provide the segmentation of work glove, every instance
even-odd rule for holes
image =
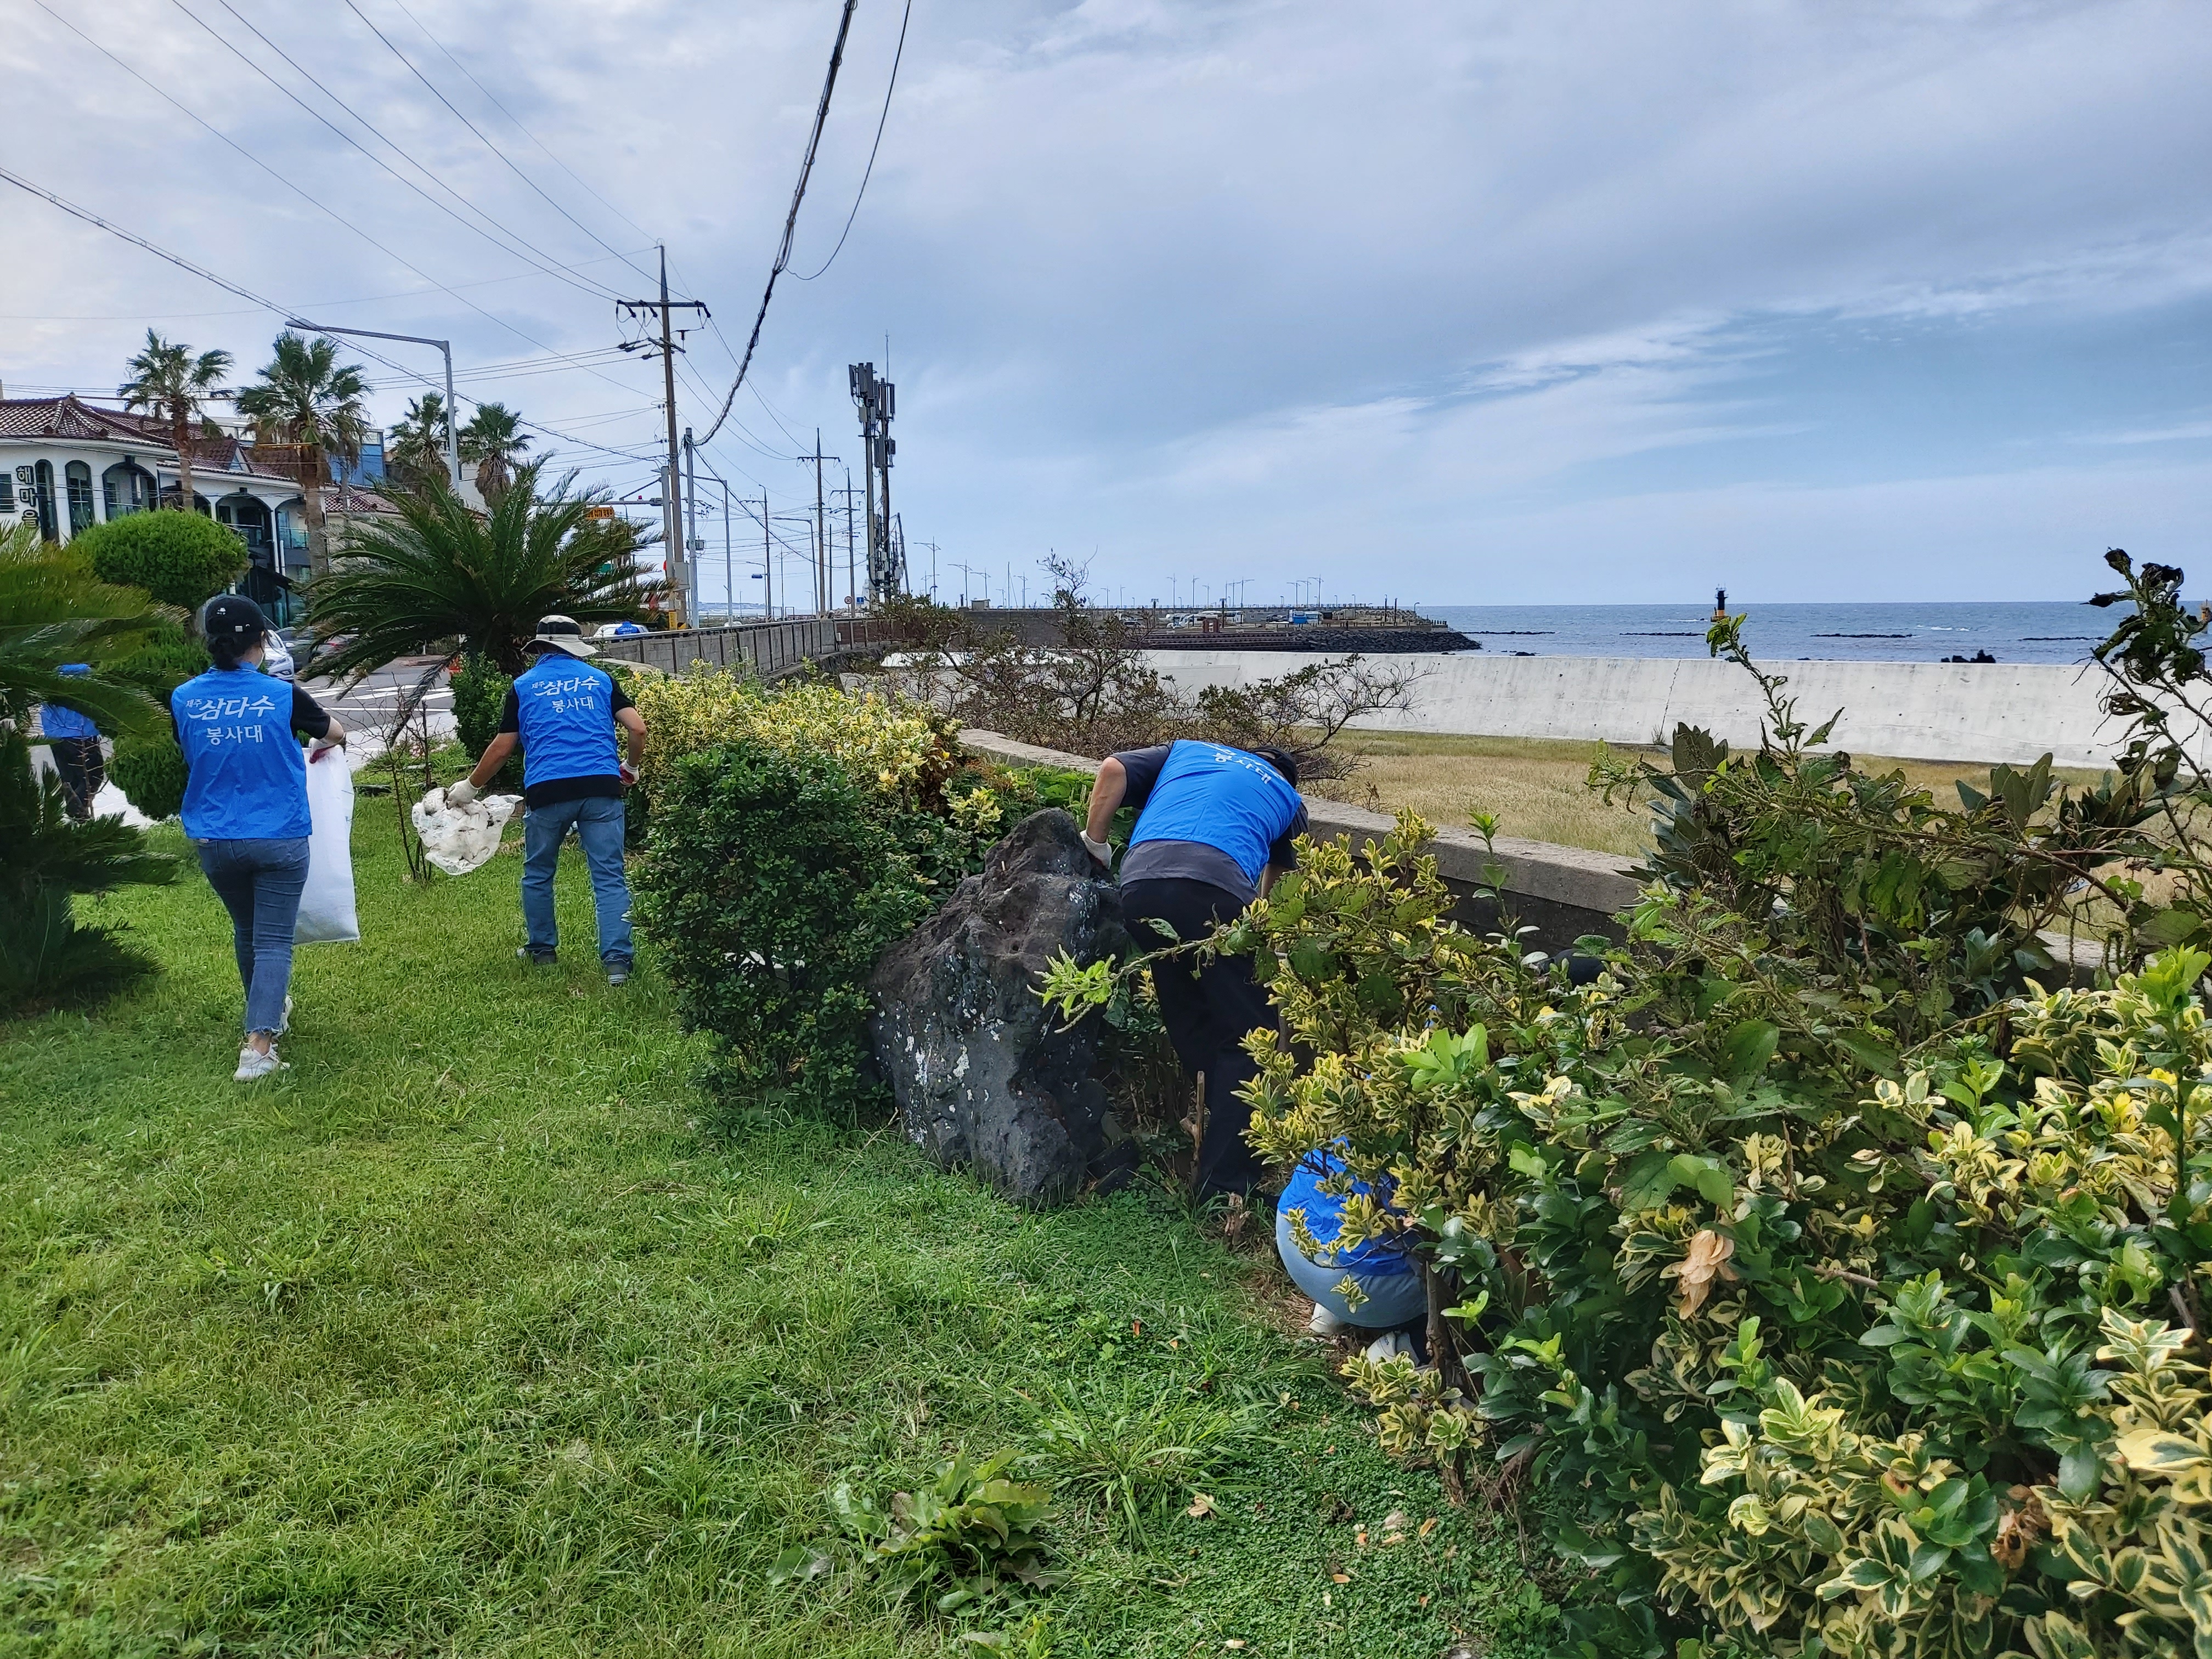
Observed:
[[[480,793],[477,787],[466,777],[447,787],[445,799],[449,806],[464,807],[477,800]]]
[[[618,775],[624,788],[635,785],[639,780],[640,775],[636,769],[626,762],[618,762]]]
[[[313,741],[309,746],[308,759],[309,764],[323,760],[332,749],[337,746],[336,741],[326,738]]]
[[[1085,848],[1101,866],[1110,869],[1112,861],[1112,848],[1107,842],[1092,839],[1087,833],[1081,833],[1080,837]]]

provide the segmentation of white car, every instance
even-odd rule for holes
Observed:
[[[294,680],[295,673],[295,662],[281,634],[273,630],[264,635],[264,653],[261,666],[263,673],[289,682]]]

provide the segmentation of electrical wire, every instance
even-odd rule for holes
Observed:
[[[283,316],[295,315],[295,308],[283,306],[172,252],[0,165],[0,179],[48,202],[68,214],[149,252],[158,258],[264,310]],[[647,459],[633,451],[618,449],[582,440],[540,422],[517,416],[520,424],[576,446],[633,461]],[[353,349],[434,391],[443,389],[430,374],[398,363],[368,346],[354,345]],[[455,402],[483,406],[478,400],[457,394]]]
[[[603,196],[562,161],[461,62],[402,0],[392,1],[434,47],[550,160],[596,201],[641,236],[651,238],[653,234],[628,217],[620,208]]]
[[[474,204],[426,168],[294,59],[227,0],[215,1],[307,82],[432,183],[508,239],[506,242],[429,194],[285,86],[180,0],[171,0],[171,3],[222,46],[338,137],[395,180],[456,222],[506,252],[599,299],[617,299],[617,291],[605,284],[574,281],[557,262]]]
[[[786,221],[779,250],[773,263],[743,358],[739,362],[736,378],[708,435],[711,438],[720,428],[744,380],[757,349],[777,277],[788,264],[799,213],[823,132],[857,0],[845,0],[817,109]]]
[[[579,219],[532,179],[438,88],[413,61],[351,0],[343,0],[344,4],[448,111],[519,179],[576,228],[609,252],[621,258],[618,251]],[[642,277],[648,274],[633,263],[629,267]]]
[[[837,241],[826,260],[811,274],[792,273],[795,280],[811,281],[823,275],[837,257],[849,234],[869,184],[884,129],[899,70],[912,7],[912,0],[907,0],[878,123],[867,163],[854,204]]]

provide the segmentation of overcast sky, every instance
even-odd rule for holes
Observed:
[[[2104,548],[2200,562],[2212,521],[2212,24],[2200,3],[1552,2],[917,1],[880,155],[848,241],[822,276],[780,284],[748,391],[708,455],[738,492],[811,507],[811,442],[857,462],[845,365],[886,356],[900,391],[895,490],[918,580],[952,598],[1030,579],[1048,550],[1090,558],[1099,590],[1137,598],[1245,580],[1255,602],[1317,576],[1330,593],[1439,603],[1695,599],[1724,582],[1737,600],[2072,599],[2095,586]],[[839,11],[836,0],[440,2],[380,0],[21,0],[0,38],[0,148],[8,167],[237,283],[325,322],[453,338],[463,369],[581,354],[465,383],[568,437],[539,439],[596,482],[644,491],[660,425],[658,367],[621,357],[612,294],[644,294],[656,239],[721,330],[690,336],[678,418],[704,430],[727,387],[775,246]],[[9,240],[0,278],[0,383],[12,397],[60,386],[111,392],[145,326],[259,366],[276,318],[3,185]],[[854,201],[901,22],[896,0],[862,0],[796,245],[796,272],[821,264]],[[410,390],[375,364],[380,421],[400,415]],[[370,21],[477,128],[444,107]]]

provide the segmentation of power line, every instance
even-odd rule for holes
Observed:
[[[836,246],[820,267],[812,274],[793,273],[796,280],[811,281],[824,274],[841,252],[855,220],[870,181],[887,118],[897,76],[911,11],[912,0],[906,0],[898,40],[887,85],[883,106],[867,164],[853,206]]]
[[[544,154],[604,207],[641,236],[651,237],[653,234],[639,225],[582,179],[526,125],[428,28],[406,4],[404,0],[392,1],[438,51],[496,108]]]
[[[295,308],[281,305],[168,251],[0,165],[0,179],[46,201],[77,218],[147,251],[158,258],[259,307],[285,316],[296,314]],[[643,459],[632,452],[595,444],[518,416],[519,423],[577,447],[632,460]],[[354,349],[418,383],[440,391],[439,383],[429,375],[395,362],[372,349],[356,346]],[[456,402],[483,406],[478,399],[457,395]]]
[[[798,216],[823,130],[857,0],[845,0],[818,106],[787,218],[780,246],[771,268],[748,343],[730,392],[708,434],[710,438],[718,431],[733,404],[737,391],[743,385],[757,348],[777,277],[788,263]]]
[[[599,246],[619,257],[619,251],[569,212],[566,207],[543,189],[462,112],[352,0],[343,0],[346,5],[436,99],[526,185],[577,228]],[[646,274],[634,264],[630,268],[642,275]]]
[[[554,260],[447,185],[288,54],[227,0],[216,1],[252,34],[316,89],[432,183],[508,239],[507,242],[465,218],[404,176],[284,85],[180,0],[171,0],[172,4],[230,53],[383,172],[456,222],[507,253],[596,297],[611,298],[616,291],[601,283],[576,282]]]

